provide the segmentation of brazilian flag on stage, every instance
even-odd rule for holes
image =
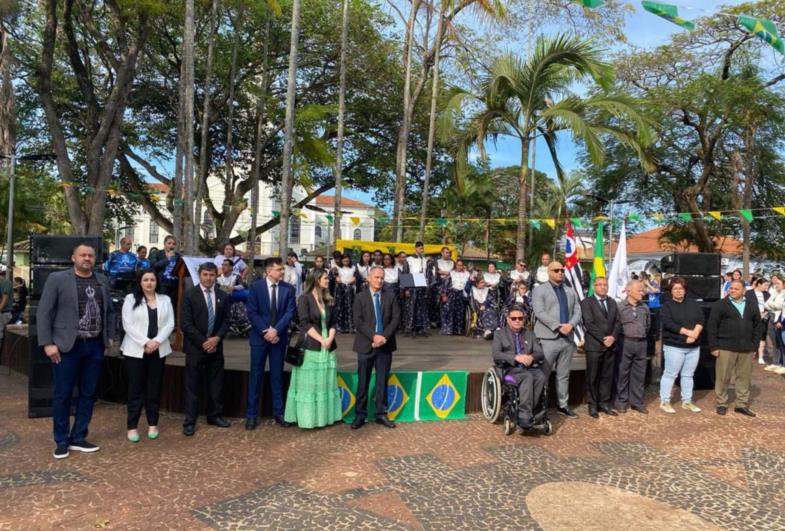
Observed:
[[[449,420],[465,418],[465,400],[468,375],[465,371],[421,372],[420,391],[416,416],[417,420]]]
[[[390,373],[387,390],[388,417],[397,422],[411,422],[417,420],[465,419],[465,401],[467,373],[462,371],[438,372],[411,372],[404,371]],[[351,423],[355,417],[356,400],[358,377],[356,372],[338,372],[337,383],[340,391],[342,412],[344,422]],[[369,388],[368,418],[374,418],[376,409],[375,402],[375,372],[371,377]]]

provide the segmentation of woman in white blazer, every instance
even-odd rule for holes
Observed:
[[[127,437],[130,442],[137,443],[140,439],[137,429],[142,407],[144,407],[148,424],[148,439],[156,439],[159,433],[158,429],[159,407],[165,361],[165,357],[172,352],[169,337],[175,328],[174,311],[169,297],[156,292],[157,280],[155,272],[150,268],[138,271],[134,292],[126,296],[122,308],[122,319],[125,335],[121,345],[121,350],[126,360],[128,377],[127,424],[128,433]]]

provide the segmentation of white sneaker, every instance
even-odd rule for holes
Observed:
[[[785,367],[781,366],[779,367],[778,367],[773,371],[774,373],[780,375],[784,375],[785,373]]]
[[[694,413],[700,413],[701,409],[691,402],[682,402],[682,408],[686,410],[690,411]]]
[[[669,402],[661,402],[659,408],[661,410],[666,413],[671,414],[675,414],[676,412]]]
[[[768,365],[763,369],[766,371],[772,372],[776,370],[778,367],[777,365],[771,364],[772,365]]]
[[[762,358],[758,358],[758,364],[763,365],[767,364],[766,363],[764,359],[764,358],[760,357]]]

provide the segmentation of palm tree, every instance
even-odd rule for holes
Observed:
[[[540,37],[530,58],[526,62],[508,53],[496,61],[481,86],[483,92],[475,94],[459,89],[453,91],[441,119],[441,132],[444,137],[457,136],[457,171],[466,167],[466,159],[471,148],[477,148],[483,158],[487,157],[484,146],[487,139],[495,140],[501,135],[515,137],[520,141],[521,155],[517,217],[516,259],[523,259],[525,251],[527,188],[529,171],[528,162],[531,142],[540,136],[545,138],[557,169],[561,172],[555,147],[557,132],[569,129],[575,139],[584,144],[593,163],[601,164],[604,154],[603,136],[611,135],[638,153],[645,168],[650,166],[643,153],[643,147],[649,143],[651,134],[647,122],[636,109],[634,100],[626,96],[607,93],[612,81],[612,69],[601,57],[601,51],[591,43],[574,36],[563,34],[550,38]],[[602,90],[585,98],[570,93],[569,88],[573,83],[592,81]],[[457,123],[462,110],[470,103],[479,104],[479,110],[472,114],[461,129]],[[623,123],[632,123],[634,133],[623,127]]]

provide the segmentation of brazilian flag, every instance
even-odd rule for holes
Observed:
[[[642,5],[644,9],[679,26],[692,31],[695,27],[694,23],[679,16],[677,6],[647,0],[643,0]]]
[[[414,414],[415,410],[418,372],[393,372],[388,379],[387,392],[388,418],[397,422],[410,422],[415,420]],[[337,378],[337,383],[340,391],[342,412],[344,422],[351,423],[356,416],[356,406],[358,382],[358,376],[356,372],[339,372]],[[371,419],[375,417],[376,411],[375,394],[376,375],[374,371],[371,377],[368,394],[369,395],[367,417]]]
[[[444,372],[435,371],[421,373],[417,416],[417,420],[449,420],[465,418],[465,401],[468,373],[464,371],[448,371]]]
[[[779,52],[785,54],[785,43],[779,36],[777,27],[771,20],[758,18],[746,15],[740,15],[738,19],[738,23],[750,32],[769,44]]]

